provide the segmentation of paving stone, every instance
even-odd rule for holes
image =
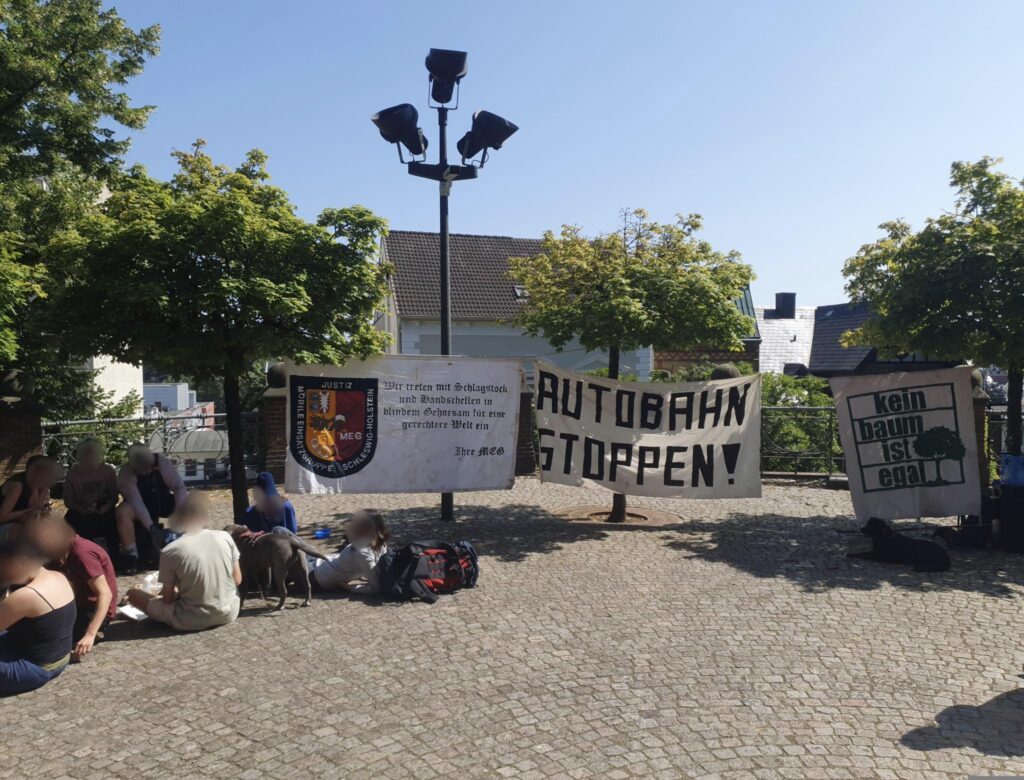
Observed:
[[[272,616],[253,598],[236,624],[195,635],[177,635],[139,624],[115,624],[90,658],[38,692],[0,701],[0,778],[494,777],[961,778],[969,774],[1024,774],[1024,697],[1018,683],[1024,651],[1019,639],[1024,558],[993,551],[954,550],[952,571],[933,575],[844,557],[864,544],[845,492],[790,485],[767,485],[762,499],[723,501],[636,500],[632,503],[679,515],[679,525],[658,527],[569,524],[552,514],[572,505],[609,503],[608,493],[519,480],[512,491],[457,495],[458,525],[439,523],[436,495],[293,497],[304,532],[339,525],[363,505],[382,508],[397,541],[434,537],[471,539],[481,552],[481,585],[430,605],[328,596]],[[229,503],[216,491],[212,497],[218,522],[227,522]]]

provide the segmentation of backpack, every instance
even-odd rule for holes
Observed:
[[[435,603],[441,594],[449,594],[460,588],[471,588],[476,586],[479,576],[478,554],[472,544],[465,540],[453,543],[435,540],[413,542],[388,551],[377,565],[382,595],[403,599],[419,598],[429,603]]]

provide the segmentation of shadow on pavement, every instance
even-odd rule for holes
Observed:
[[[1001,694],[978,706],[960,705],[949,707],[935,717],[936,725],[917,728],[904,735],[900,740],[903,745],[913,750],[926,751],[954,748],[971,748],[987,755],[1005,757],[1015,757],[1024,756],[1024,690],[1018,689]]]
[[[531,554],[546,554],[561,549],[564,544],[607,538],[607,532],[597,525],[584,523],[570,523],[537,506],[515,504],[500,507],[465,505],[456,506],[456,523],[446,523],[439,520],[437,506],[387,510],[383,513],[394,544],[400,544],[419,539],[470,540],[480,554],[509,562],[521,561]],[[318,543],[325,549],[334,549],[341,540],[340,528],[351,516],[350,512],[333,515],[332,522],[320,525],[340,529],[329,538]],[[616,531],[627,526],[615,525]],[[649,528],[644,530],[664,530]]]
[[[803,517],[734,515],[722,520],[688,522],[662,530],[666,546],[707,561],[723,563],[757,577],[787,579],[812,592],[836,588],[872,590],[886,584],[911,591],[962,590],[1000,597],[1016,596],[1024,582],[1024,557],[987,548],[973,549],[949,548],[953,568],[943,573],[917,573],[907,566],[846,558],[847,551],[868,549],[869,541],[859,533],[860,523],[852,517],[817,516]],[[931,538],[932,530],[942,524],[925,525],[915,522],[893,523],[897,529],[919,538]]]

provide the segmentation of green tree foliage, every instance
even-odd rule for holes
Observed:
[[[557,350],[576,337],[586,350],[609,350],[609,376],[617,377],[619,351],[648,347],[683,350],[704,346],[741,350],[741,337],[751,332],[751,319],[740,313],[734,303],[754,276],[736,252],[722,253],[697,236],[702,221],[695,213],[670,224],[652,223],[644,210],[624,211],[621,231],[590,239],[577,226],[563,226],[560,236],[547,231],[538,256],[510,259],[510,277],[525,287],[528,296],[520,312],[519,322],[530,335],[545,337]],[[610,520],[625,520],[625,497],[617,494]]]
[[[953,212],[928,220],[918,233],[902,220],[882,224],[886,236],[864,247],[845,263],[846,288],[853,301],[869,304],[877,316],[845,338],[846,343],[872,344],[885,356],[917,351],[938,359],[971,360],[981,365],[1000,365],[1009,373],[1007,452],[1021,454],[1021,396],[1024,385],[1024,185],[996,169],[999,160],[986,157],[975,163],[960,162],[952,164],[951,185],[957,190]]]
[[[529,293],[518,322],[532,335],[541,335],[558,349],[576,337],[587,350],[654,348],[683,350],[709,344],[722,349],[742,349],[741,338],[750,332],[751,320],[739,312],[734,303],[754,276],[736,252],[721,253],[696,235],[702,222],[698,214],[679,219],[675,224],[652,223],[643,209],[625,213],[622,231],[588,239],[577,226],[564,226],[560,235],[545,233],[540,254],[530,258],[515,258],[510,261],[510,276]]]
[[[49,280],[46,267],[40,262],[39,251],[57,231],[65,229],[85,206],[92,203],[100,188],[95,180],[107,177],[118,165],[129,141],[118,137],[111,123],[135,130],[144,126],[150,107],[134,107],[119,88],[141,71],[146,58],[156,53],[159,30],[156,26],[134,32],[113,9],[104,10],[100,0],[0,0],[0,367],[36,367],[48,354],[21,354],[18,365],[12,363],[29,321],[44,308]],[[82,380],[78,389],[88,389],[88,378],[67,369],[63,381]]]
[[[813,376],[795,377],[779,374],[762,374],[762,470],[766,472],[793,472],[816,473],[828,471],[830,459],[842,455],[834,414],[829,412],[834,406],[834,401],[829,393],[827,380]]]
[[[669,383],[710,381],[712,373],[719,364],[703,360],[683,366],[672,371],[662,370],[652,371],[651,382],[665,382]],[[744,360],[733,363],[742,375],[751,375],[756,373],[752,365]]]
[[[158,365],[174,375],[221,379],[224,391],[235,511],[243,512],[247,502],[243,459],[240,380],[256,361],[286,354],[301,362],[339,362],[380,352],[387,337],[371,325],[386,292],[384,272],[373,260],[386,222],[362,206],[325,210],[313,225],[296,216],[285,192],[268,183],[265,154],[253,150],[235,171],[214,163],[198,142],[192,151],[174,153],[180,168],[170,182],[156,181],[139,166],[111,180],[112,195],[97,214],[83,220],[77,233],[55,248],[54,257],[72,281],[58,296],[70,338],[78,349],[110,355],[122,361]]]
[[[158,52],[159,28],[154,26],[134,32],[113,9],[104,10],[100,0],[0,0],[0,181],[24,180],[52,174],[54,167],[68,161],[86,174],[103,177],[112,173],[129,143],[104,123],[110,120],[130,129],[142,128],[152,107],[133,107],[127,95],[117,89],[141,72],[146,58]]]
[[[957,460],[963,459],[966,453],[966,448],[958,435],[950,429],[944,426],[936,426],[925,431],[916,437],[913,443],[913,450],[922,457],[931,459],[935,462],[936,470],[936,478],[932,484],[948,484],[941,476],[941,461],[946,459]]]

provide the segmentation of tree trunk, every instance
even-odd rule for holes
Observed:
[[[1024,370],[1019,366],[1011,366],[1008,371],[1006,453],[1013,455],[1020,455],[1022,443],[1022,390],[1024,390]]]
[[[607,522],[624,522],[626,519],[626,495],[617,493],[613,495],[613,503],[612,510],[608,518]],[[609,356],[608,377],[611,379],[618,379],[619,375],[620,351],[617,346],[609,347]]]
[[[233,511],[235,522],[240,523],[248,506],[248,497],[245,467],[242,416],[240,393],[239,376],[230,372],[224,376],[223,385],[229,449],[229,461]]]

